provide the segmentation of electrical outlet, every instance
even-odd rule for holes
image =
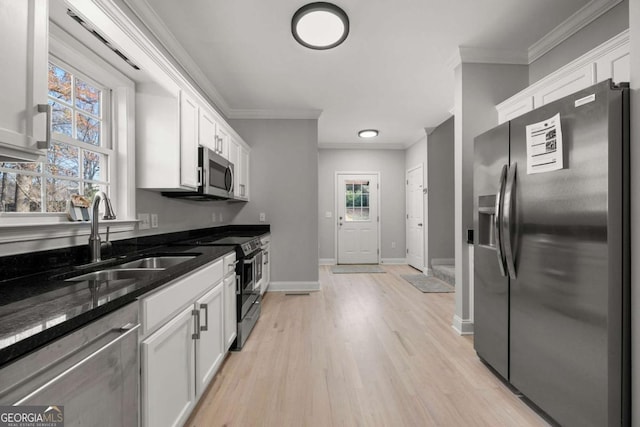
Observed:
[[[259,221],[261,222],[265,222],[266,220],[266,215],[264,212],[259,214]]]
[[[213,223],[217,222],[216,221],[216,213],[214,212],[212,212],[211,217]]]
[[[140,230],[146,230],[150,228],[150,215],[147,213],[138,213],[138,221],[139,219],[138,228]]]
[[[326,211],[325,214],[325,218],[332,218],[332,212],[330,211]]]
[[[151,213],[151,227],[154,228],[158,228],[159,224],[158,223],[158,214],[153,213],[152,215]]]
[[[391,243],[391,248],[396,248],[396,242],[394,241],[392,242]]]
[[[219,221],[219,222],[223,222],[223,214],[221,213],[220,212],[218,217]]]

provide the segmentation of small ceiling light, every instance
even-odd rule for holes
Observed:
[[[291,24],[291,28],[293,36],[299,43],[308,48],[319,50],[324,50],[333,48],[339,45],[347,38],[349,31],[349,20],[345,12],[339,7],[333,4],[325,2],[314,2],[306,5],[297,10],[293,16]]]
[[[362,138],[372,138],[378,136],[379,132],[378,130],[372,129],[365,129],[367,130],[362,130],[358,132],[358,136]]]

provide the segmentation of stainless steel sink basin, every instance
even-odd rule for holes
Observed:
[[[166,256],[154,256],[132,261],[112,267],[116,269],[151,269],[160,270],[172,267],[193,258],[198,255],[192,255]]]
[[[106,270],[100,270],[67,279],[65,281],[109,281],[129,279],[138,279],[143,278],[151,274],[157,270],[143,269],[108,269]]]

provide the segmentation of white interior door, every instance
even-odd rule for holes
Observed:
[[[406,194],[407,206],[407,260],[408,264],[420,270],[424,270],[424,208],[423,185],[423,166],[421,165],[407,171],[407,190]]]
[[[377,264],[379,260],[379,236],[378,195],[379,191],[378,178],[377,174],[337,174],[337,204],[338,216],[337,220],[338,234],[338,264]]]

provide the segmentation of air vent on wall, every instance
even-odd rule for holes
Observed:
[[[126,56],[115,47],[111,45],[111,43],[103,37],[72,11],[73,10],[67,9],[67,14],[84,28],[98,39],[129,65],[136,70],[140,70],[140,68],[135,64]]]

